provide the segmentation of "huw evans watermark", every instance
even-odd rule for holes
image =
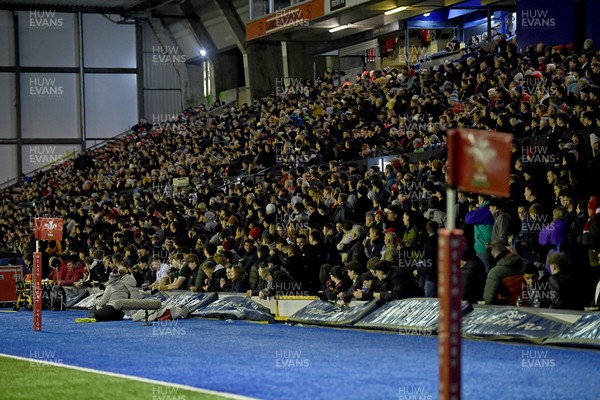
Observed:
[[[427,47],[409,47],[408,55],[404,49],[399,49],[398,62],[401,64],[408,64],[412,65],[432,61],[432,56],[429,52]]]
[[[399,268],[404,269],[412,270],[417,269],[425,273],[428,270],[433,270],[433,260],[425,257],[425,252],[421,250],[400,250],[399,253]]]
[[[399,389],[399,400],[434,400],[434,396],[429,393],[423,386],[400,386]]]
[[[275,297],[286,296],[310,296],[309,292],[303,289],[301,283],[295,282],[283,282],[279,283],[274,283]]]
[[[32,164],[47,164],[54,163],[60,160],[63,156],[58,153],[56,146],[39,145],[35,145],[30,147],[29,152],[29,162]]]
[[[64,26],[64,22],[62,17],[56,17],[56,11],[52,10],[30,10],[29,13],[29,27],[35,29],[60,29]]]
[[[152,63],[186,63],[187,59],[186,55],[181,52],[179,46],[152,46]]]
[[[175,387],[157,385],[152,387],[152,400],[186,400],[185,395],[179,393],[180,389]]]
[[[275,93],[278,97],[298,95],[302,95],[309,98],[310,92],[310,88],[305,84],[301,78],[293,78],[288,77],[284,78],[275,78]]]
[[[521,350],[521,368],[554,368],[556,365],[556,360],[548,357],[548,350]]]
[[[166,320],[156,320],[152,321],[152,336],[186,336],[187,332],[186,328],[179,326],[180,320],[175,320],[168,319]]]
[[[29,83],[29,92],[30,96],[35,97],[45,98],[52,97],[50,98],[62,97],[64,93],[64,87],[57,83],[57,78],[30,78]]]
[[[53,364],[63,364],[63,360],[57,356],[57,352],[54,350],[40,350],[30,350],[29,359],[30,357],[29,366],[32,368],[53,367]]]
[[[152,119],[150,122],[153,124],[157,124],[168,123],[177,121],[177,117],[179,117],[175,114],[152,114]]]
[[[556,154],[550,153],[549,147],[544,145],[539,146],[523,146],[521,149],[521,163],[529,165],[553,165],[558,162],[558,158]]]
[[[423,327],[413,326],[415,327],[411,327],[399,328],[399,334],[403,335],[424,336],[431,336],[436,334],[436,332],[433,328],[429,327]]]
[[[287,232],[289,228],[293,228],[297,232],[304,229],[309,229],[308,215],[304,215],[306,214],[295,216],[286,212],[286,214],[280,214],[276,215],[276,219],[275,224],[276,230],[284,229],[282,230]]]
[[[522,10],[521,15],[520,28],[525,29],[533,29],[531,28],[540,29],[556,29],[556,18],[549,15],[549,9],[530,9],[528,10]]]
[[[277,10],[274,17],[267,20],[266,27],[266,32],[285,28],[309,27],[309,20],[302,15],[302,10],[298,9],[293,9],[291,10]]]
[[[309,358],[304,357],[301,350],[291,350],[284,349],[280,350],[275,350],[275,368],[308,368],[310,365]]]

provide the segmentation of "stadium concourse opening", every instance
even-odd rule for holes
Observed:
[[[460,301],[451,317],[463,327],[451,331],[462,348],[462,378],[457,397],[468,399],[594,398],[600,342],[600,184],[600,51],[592,38],[581,38],[574,25],[575,2],[560,17],[552,4],[534,12],[519,4],[495,10],[503,22],[492,23],[493,7],[471,0],[461,8],[413,3],[311,0],[280,9],[273,2],[251,1],[252,21],[239,16],[240,5],[233,1],[189,2],[126,1],[53,10],[25,11],[20,4],[0,11],[0,30],[6,31],[7,60],[0,57],[0,82],[9,88],[0,95],[0,109],[7,109],[9,137],[0,144],[11,180],[0,189],[0,326],[1,366],[8,373],[3,398],[81,395],[84,386],[97,398],[375,398],[424,399],[447,398],[438,363],[438,341],[446,338],[438,295],[449,292]],[[487,170],[509,163],[508,198],[472,192],[449,186],[449,136],[468,129],[477,149],[475,182],[485,187]],[[512,134],[510,155],[501,159],[484,137]],[[445,227],[461,229],[454,250],[445,255],[438,244]],[[42,59],[24,43],[43,51],[42,38],[65,59]],[[453,258],[460,266],[451,277],[438,273],[442,259]],[[33,231],[62,227],[62,237],[40,239]],[[112,62],[103,60],[103,42],[115,43]],[[67,374],[79,385],[68,388],[52,386]],[[139,121],[114,138],[106,134],[123,130],[122,118]],[[315,43],[303,50],[295,44],[310,36]],[[213,27],[223,20],[230,36]],[[539,0],[528,0],[528,7],[543,7]],[[67,50],[56,43],[74,43]]]

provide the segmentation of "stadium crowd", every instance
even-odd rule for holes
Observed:
[[[33,176],[23,176],[19,183],[1,190],[0,231],[6,248],[31,261],[35,243],[32,230],[35,217],[64,217],[64,241],[44,244],[44,275],[75,293],[126,275],[130,284],[149,290],[229,291],[259,296],[317,294],[332,301],[375,300],[383,302],[401,298],[437,295],[437,230],[446,225],[446,142],[448,129],[467,127],[514,134],[510,199],[458,192],[455,224],[464,230],[466,248],[463,254],[463,297],[466,301],[574,309],[595,305],[600,274],[599,141],[596,131],[600,126],[600,53],[588,39],[582,48],[537,45],[520,54],[515,43],[499,38],[490,54],[477,47],[466,49],[461,60],[428,68],[391,67],[359,75],[340,84],[330,74],[295,91],[286,90],[238,108],[226,107],[217,114],[203,106],[187,109],[169,122],[153,125],[142,119],[128,135]],[[391,157],[384,167],[366,167],[365,158]]]

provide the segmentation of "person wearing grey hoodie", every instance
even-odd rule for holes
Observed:
[[[123,311],[118,310],[114,308],[115,302],[118,300],[130,298],[130,293],[125,282],[117,269],[113,269],[109,276],[109,280],[102,296],[96,304],[96,310],[90,312],[89,317],[98,321],[115,321],[122,320],[124,315]]]
[[[216,220],[216,215],[211,211],[206,211],[204,215],[204,226],[207,232],[211,233],[215,231],[216,227],[218,226],[218,222]]]

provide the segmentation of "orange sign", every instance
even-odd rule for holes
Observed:
[[[450,186],[463,191],[506,197],[510,197],[509,178],[511,168],[512,134],[471,129],[454,129],[448,133],[448,178]]]
[[[63,218],[36,218],[35,220],[34,235],[36,240],[62,240],[63,226]]]
[[[279,10],[260,19],[249,22],[246,26],[246,40],[248,41],[285,29],[295,27],[304,27],[308,26],[308,21],[324,16],[324,0],[313,0],[311,2],[288,8]]]

